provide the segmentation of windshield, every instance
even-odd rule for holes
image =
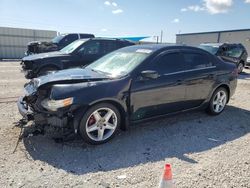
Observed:
[[[78,40],[76,41],[75,41],[68,45],[62,49],[60,51],[64,53],[68,53],[67,54],[71,53],[86,41],[82,40]]]
[[[91,69],[94,71],[102,72],[111,76],[112,77],[120,77],[126,75],[137,67],[144,59],[149,56],[149,53],[133,52],[116,51],[109,54],[98,60],[86,67]]]
[[[202,45],[198,46],[198,47],[209,52],[214,55],[218,52],[219,47],[217,46]]]
[[[53,43],[59,43],[60,41],[65,35],[59,35],[54,38],[52,40]]]

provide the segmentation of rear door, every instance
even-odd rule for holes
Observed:
[[[143,119],[178,111],[185,109],[185,87],[183,84],[183,71],[186,69],[183,63],[183,59],[179,51],[174,51],[170,52],[167,52],[160,55],[155,59],[148,65],[141,69],[140,71],[152,70],[158,72],[158,78],[152,79],[146,79],[142,78],[138,74],[138,78],[133,81],[131,88],[131,104],[133,113],[132,114],[132,120],[136,120]]]
[[[111,52],[116,50],[117,48],[117,41],[115,40],[104,40],[102,41],[101,42],[101,55],[103,56]]]
[[[182,50],[183,58],[184,56],[184,61],[187,66],[187,71],[186,69],[185,76],[186,94],[185,99],[186,97],[186,104],[188,108],[192,108],[200,106],[208,97],[212,90],[214,82],[216,75],[216,67],[212,61],[211,57],[208,54],[191,50]]]

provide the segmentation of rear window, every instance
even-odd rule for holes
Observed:
[[[154,69],[156,69],[159,73],[164,74],[168,73],[172,73],[185,70],[186,68],[185,64],[183,62],[183,56],[178,52],[172,52],[174,53],[169,53],[161,56],[156,62],[154,65]]]
[[[52,40],[53,43],[58,43],[66,36],[64,35],[59,35],[54,38]]]
[[[204,68],[212,66],[212,64],[209,57],[205,54],[197,53],[184,52],[183,54],[185,65],[186,63],[187,69],[197,69]]]
[[[238,58],[242,55],[243,51],[243,48],[239,46],[229,46],[226,51],[223,52],[223,55],[226,56],[231,57]]]

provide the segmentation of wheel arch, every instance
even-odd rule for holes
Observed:
[[[36,71],[39,72],[43,69],[46,68],[57,68],[55,69],[59,70],[62,68],[60,66],[53,64],[47,64],[42,66]]]
[[[220,84],[220,85],[216,87],[216,89],[212,92],[214,93],[218,88],[222,88],[221,87],[226,89],[228,93],[228,97],[227,102],[228,104],[231,94],[230,87],[226,84]]]
[[[77,111],[75,115],[74,122],[74,129],[77,130],[79,129],[79,124],[80,120],[85,112],[93,106],[97,105],[101,103],[107,103],[111,104],[116,107],[120,114],[121,120],[121,124],[120,129],[125,131],[127,129],[128,125],[128,112],[127,114],[126,109],[120,102],[113,100],[109,99],[105,99],[105,100],[96,101],[90,104],[83,108],[80,107]]]
[[[120,129],[125,130],[127,129],[127,116],[128,114],[126,113],[127,109],[119,102],[115,100],[107,99],[99,101],[93,103],[88,107],[90,108],[92,106],[102,103],[109,103],[115,106],[118,110],[120,114],[121,120],[121,125]]]

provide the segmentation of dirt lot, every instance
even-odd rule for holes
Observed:
[[[90,146],[84,143],[79,139],[62,143],[56,143],[49,135],[30,135],[22,140],[13,154],[20,130],[15,124],[21,117],[18,112],[15,101],[17,96],[22,95],[23,85],[26,81],[20,71],[18,62],[0,62],[0,163],[0,187],[144,187],[157,187],[165,163],[171,163],[176,187],[208,187],[229,188],[250,187],[250,70],[246,70],[244,74],[239,77],[238,87],[236,92],[224,113],[216,117],[211,117],[202,112],[191,112],[131,127],[128,131],[123,132],[109,143],[99,146]],[[6,97],[13,97],[6,102]]]

